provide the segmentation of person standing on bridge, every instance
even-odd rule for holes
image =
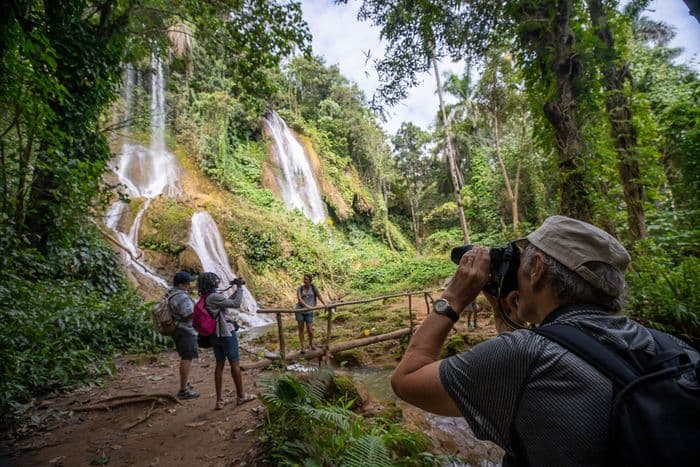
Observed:
[[[297,298],[298,302],[296,308],[300,310],[307,309],[306,311],[298,311],[294,313],[298,324],[298,333],[300,342],[301,352],[303,355],[305,353],[304,340],[304,326],[306,325],[310,349],[315,349],[313,342],[313,330],[312,326],[313,320],[313,311],[307,310],[317,306],[317,299],[325,306],[325,302],[320,295],[316,286],[312,282],[312,274],[304,274],[303,279],[303,283],[297,290]]]
[[[217,402],[215,408],[218,410],[223,409],[228,401],[223,396],[223,371],[227,359],[229,363],[231,374],[237,394],[237,405],[253,400],[255,396],[245,393],[243,389],[241,371],[239,361],[239,349],[236,331],[238,329],[236,309],[241,305],[243,291],[242,286],[245,282],[241,279],[236,279],[233,283],[238,286],[232,296],[227,297],[218,291],[220,280],[219,276],[212,272],[206,272],[199,276],[198,285],[200,296],[206,295],[205,308],[209,312],[216,322],[216,330],[211,340],[216,362],[215,373],[214,377]]]

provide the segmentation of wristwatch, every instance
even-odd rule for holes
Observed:
[[[450,305],[447,300],[441,298],[434,302],[433,307],[434,312],[447,317],[451,319],[453,322],[457,322],[459,319],[459,315]]]

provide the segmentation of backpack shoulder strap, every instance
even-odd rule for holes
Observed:
[[[561,324],[549,324],[532,330],[533,331],[557,343],[578,356],[609,378],[617,387],[624,387],[639,376],[635,370],[624,359],[598,340],[579,329],[573,326]]]

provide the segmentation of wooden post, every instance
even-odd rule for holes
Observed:
[[[332,325],[332,317],[335,307],[330,307],[332,308],[328,308],[327,322],[327,326],[325,342],[325,347],[326,347],[324,355],[325,363],[328,364],[330,363],[330,344]]]
[[[412,309],[412,296],[410,293],[408,296],[408,304],[409,320],[411,335],[413,334],[414,324]]]
[[[424,294],[424,298],[426,306],[426,314],[430,314],[430,307],[428,297],[429,296],[428,292],[425,292]]]
[[[285,362],[286,356],[286,347],[284,335],[283,330],[282,318],[282,314],[278,312],[276,314],[278,331],[280,351],[280,357],[283,362]]]

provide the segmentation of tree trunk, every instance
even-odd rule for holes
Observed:
[[[412,222],[412,226],[415,242],[417,246],[420,243],[419,238],[419,227],[416,212],[415,200],[414,200],[413,196],[409,196],[409,202],[411,214]]]
[[[458,169],[455,158],[454,149],[452,145],[450,128],[445,109],[442,86],[436,59],[434,55],[431,57],[436,81],[440,107],[445,130],[446,150],[450,173],[452,181],[454,194],[457,205],[457,211],[463,235],[463,239],[465,243],[470,243],[469,236],[468,227],[464,213],[461,199]]]
[[[498,161],[503,177],[507,194],[511,207],[513,227],[513,231],[517,233],[519,221],[517,201],[517,195],[512,188],[510,181],[502,156],[500,149],[500,130],[497,110],[495,110],[492,116],[494,126],[495,148]],[[519,161],[516,176],[516,189],[519,182],[520,163]]]
[[[611,130],[618,158],[618,168],[623,190],[623,196],[627,206],[628,224],[631,240],[646,239],[647,233],[643,203],[643,186],[640,179],[640,172],[637,147],[637,132],[632,122],[632,113],[629,99],[625,92],[625,80],[630,78],[629,71],[626,64],[621,61],[616,50],[608,16],[600,0],[587,0],[591,21],[596,35],[601,42],[597,48],[603,75],[603,81],[606,92],[605,103]]]

